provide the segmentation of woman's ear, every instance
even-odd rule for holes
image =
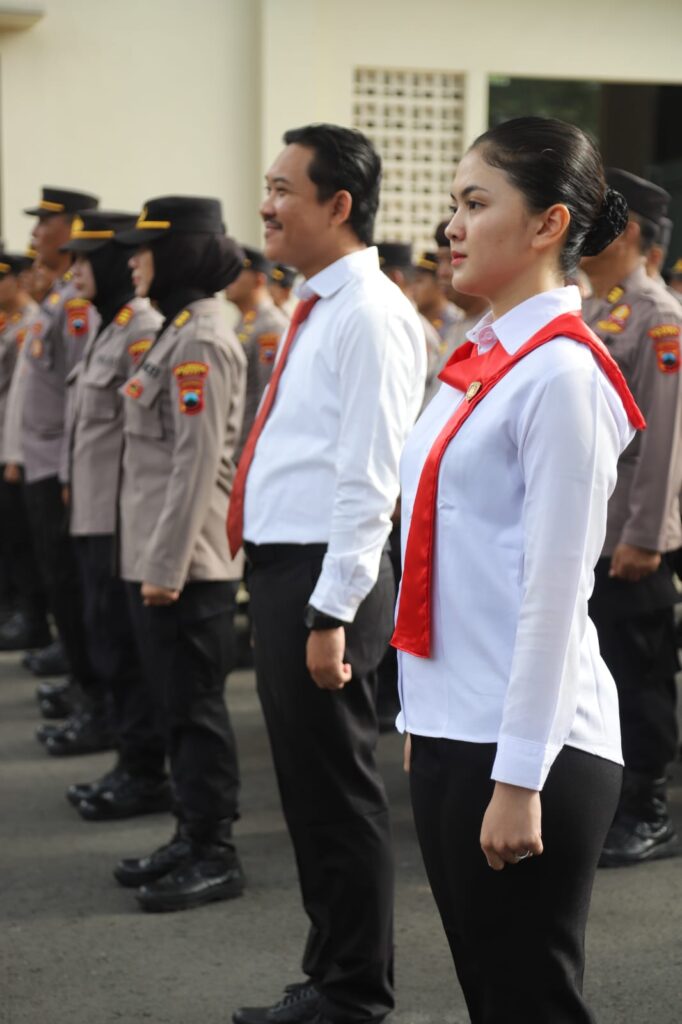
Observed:
[[[542,251],[563,242],[569,229],[571,217],[568,208],[563,204],[555,204],[538,215],[538,224],[533,243],[534,248]]]

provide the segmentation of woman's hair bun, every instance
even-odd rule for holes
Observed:
[[[581,256],[595,256],[608,246],[624,231],[628,221],[628,205],[622,194],[607,185],[600,210],[585,238],[581,250]]]

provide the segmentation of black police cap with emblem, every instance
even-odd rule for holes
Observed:
[[[241,248],[244,254],[242,265],[243,269],[269,274],[272,267],[271,261],[267,259],[261,251],[241,244]]]
[[[73,220],[70,240],[59,250],[64,252],[85,253],[94,251],[102,248],[114,240],[116,233],[134,227],[137,220],[137,214],[114,211],[94,210],[92,211],[81,211]]]
[[[405,269],[412,268],[413,264],[412,259],[412,244],[401,242],[387,242],[378,243],[377,248],[380,266],[383,268],[392,268]]]
[[[666,253],[669,248],[672,236],[674,226],[672,221],[667,217],[661,217],[658,226],[658,232],[657,245],[661,247]]]
[[[271,266],[269,278],[272,283],[290,289],[293,285],[297,275],[296,269],[283,264],[275,264]]]
[[[606,168],[605,175],[607,184],[618,191],[625,197],[630,211],[656,224],[666,215],[671,198],[670,194],[660,187],[649,181],[624,170],[616,168]]]
[[[438,254],[433,252],[424,252],[419,255],[415,261],[415,269],[435,274],[437,273],[439,264],[438,261]]]
[[[5,252],[0,253],[0,279],[10,275],[17,275],[31,267],[34,260],[27,255]]]
[[[98,208],[99,199],[92,194],[76,191],[51,187],[43,187],[41,191],[42,198],[37,206],[25,209],[24,213],[28,215],[43,217],[59,214],[76,214],[82,211]]]
[[[225,230],[220,199],[190,196],[165,196],[148,200],[133,229],[117,233],[115,240],[121,244],[141,246],[171,233],[197,233],[224,234]]]
[[[437,225],[434,235],[434,239],[438,248],[450,248],[450,241],[446,235],[445,232],[449,222],[448,220],[444,220]]]

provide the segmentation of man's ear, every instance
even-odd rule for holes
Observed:
[[[352,197],[349,191],[345,190],[340,190],[332,197],[330,206],[331,212],[331,223],[338,226],[348,222],[352,208]]]

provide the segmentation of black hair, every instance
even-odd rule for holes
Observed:
[[[89,261],[92,269],[96,290],[93,302],[100,314],[100,323],[98,334],[108,325],[119,310],[132,299],[134,292],[128,261],[135,249],[110,242],[96,250],[79,254]]]
[[[348,191],[353,199],[348,223],[359,240],[367,245],[372,244],[374,223],[378,207],[381,178],[381,159],[368,138],[359,131],[331,124],[318,123],[287,131],[282,138],[286,145],[296,144],[312,149],[314,154],[308,169],[309,178],[317,187],[318,198],[322,203],[339,191]]]
[[[239,275],[242,269],[243,252],[228,235],[213,233],[170,232],[149,243],[154,259],[154,275],[148,296],[155,300],[167,319],[191,301],[211,296],[224,288]]]
[[[596,255],[609,245],[626,227],[628,216],[627,203],[620,193],[606,185],[601,157],[595,145],[587,135],[574,125],[555,119],[536,117],[523,117],[504,122],[481,135],[473,144],[472,149],[480,149],[484,160],[491,166],[504,171],[511,182],[524,196],[528,207],[536,213],[558,203],[565,205],[570,212],[570,222],[560,259],[560,267],[564,273],[570,273],[577,265],[581,257]]]

